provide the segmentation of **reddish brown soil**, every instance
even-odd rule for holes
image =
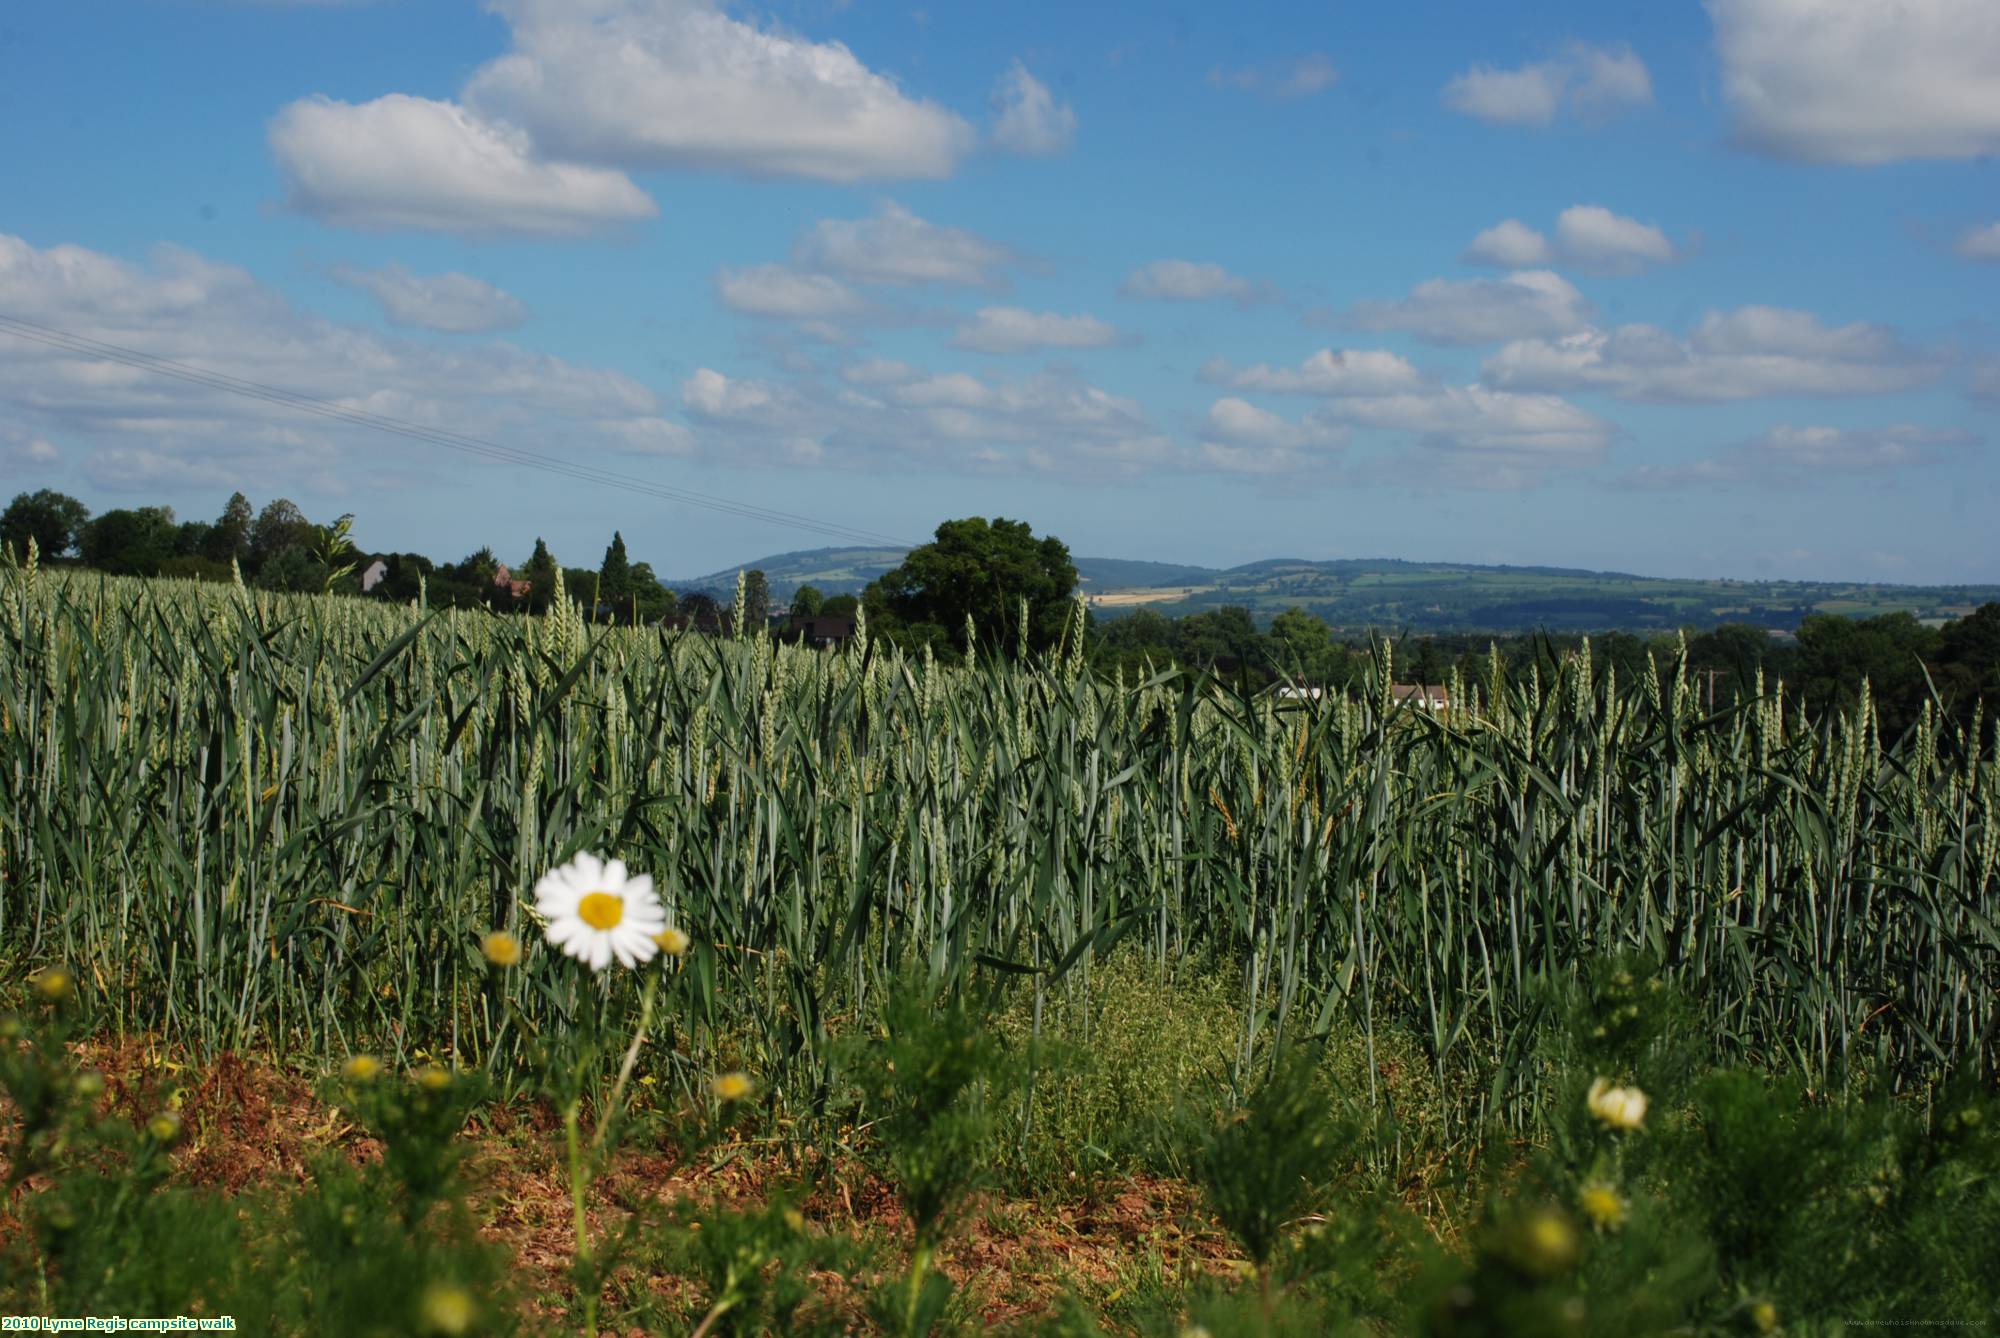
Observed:
[[[1234,1266],[1226,1239],[1200,1212],[1196,1194],[1184,1183],[1137,1175],[1100,1184],[1065,1200],[979,1195],[959,1212],[938,1264],[971,1299],[988,1326],[1004,1326],[1049,1312],[1068,1288],[1109,1293],[1133,1259],[1156,1253],[1166,1274],[1227,1272]],[[184,1132],[172,1155],[179,1175],[188,1183],[226,1193],[307,1181],[312,1160],[333,1148],[361,1163],[379,1154],[376,1144],[300,1075],[228,1054],[201,1069],[187,1067],[138,1042],[98,1043],[81,1046],[77,1059],[105,1075],[104,1113],[142,1122],[178,1092]],[[575,1243],[560,1118],[543,1104],[525,1103],[485,1110],[468,1129],[470,1200],[485,1237],[513,1251],[531,1312],[551,1321],[566,1318],[576,1304],[568,1273]],[[643,1148],[622,1151],[592,1189],[586,1210],[594,1231],[604,1232],[642,1201],[757,1206],[775,1186],[801,1184],[800,1167],[770,1145],[739,1142],[710,1149],[695,1159]],[[891,1188],[858,1165],[842,1164],[805,1181],[815,1186],[799,1205],[812,1230],[863,1236],[900,1251],[909,1231]],[[639,1287],[685,1303],[697,1300],[698,1283],[669,1275],[640,1275],[628,1267],[608,1286],[604,1308],[615,1313]],[[858,1316],[854,1282],[828,1273],[814,1277],[829,1304]],[[0,1238],[15,1236],[22,1225],[0,1204]]]

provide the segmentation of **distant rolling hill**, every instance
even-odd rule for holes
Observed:
[[[899,548],[829,548],[779,554],[742,564],[742,568],[763,570],[775,604],[787,601],[800,585],[813,585],[824,594],[859,593],[870,581],[898,565],[908,550]],[[1074,557],[1085,594],[1136,587],[1178,587],[1205,583],[1220,574],[1214,569],[1188,565],[1117,559]],[[700,589],[719,594],[733,593],[738,567],[732,567],[700,577],[666,582],[676,590]]]
[[[1174,617],[1230,605],[1247,606],[1261,624],[1290,607],[1300,607],[1347,631],[1375,628],[1421,632],[1657,631],[1744,621],[1787,632],[1813,611],[1860,617],[1903,610],[1932,621],[1962,616],[1983,603],[2000,600],[2000,585],[1935,587],[1788,581],[1686,580],[1553,567],[1486,566],[1384,559],[1268,559],[1224,570],[1191,565],[1077,557],[1082,589],[1102,619],[1146,608]],[[892,548],[832,548],[779,554],[742,565],[764,570],[777,606],[805,583],[827,594],[857,593],[871,580],[894,567],[907,550]],[[734,589],[737,567],[669,585],[679,590],[706,589],[726,597]]]

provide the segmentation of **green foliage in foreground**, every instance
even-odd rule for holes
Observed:
[[[478,1240],[459,1173],[463,1147],[455,1141],[478,1098],[477,1085],[453,1079],[355,1084],[342,1096],[384,1143],[383,1158],[358,1169],[334,1153],[320,1157],[305,1187],[256,1186],[231,1196],[176,1183],[169,1155],[185,1130],[171,1109],[156,1112],[139,1128],[97,1112],[103,1079],[70,1066],[62,1049],[70,1029],[58,1008],[31,1026],[16,1016],[0,1020],[0,1087],[17,1117],[1,1150],[10,1169],[9,1200],[0,1211],[26,1226],[0,1247],[0,1312],[19,1315],[231,1316],[239,1332],[360,1335],[510,1334],[518,1327],[517,1298],[507,1289],[507,1254]],[[12,1182],[32,1171],[37,1187],[22,1194]]]
[[[1872,1093],[1828,1099],[1741,1069],[1689,1068],[1681,1000],[1641,966],[1611,964],[1559,1000],[1536,1106],[1552,1138],[1521,1153],[1499,1139],[1480,1208],[1459,1240],[1441,1243],[1370,1173],[1384,1129],[1339,1113],[1322,1086],[1337,1057],[1314,1040],[1260,1054],[1236,1091],[1201,1092],[1141,1121],[1162,1157],[1193,1167],[1209,1216],[1227,1232],[1241,1267],[1225,1275],[1183,1274],[1132,1298],[1093,1292],[1083,1281],[1040,1332],[1246,1335],[1419,1333],[1437,1335],[1840,1333],[1883,1322],[1985,1322],[2000,1303],[2000,1103],[1967,1083],[1924,1103]],[[453,1136],[483,1097],[468,1075],[354,1071],[331,1093],[385,1144],[382,1158],[358,1167],[327,1156],[302,1185],[264,1185],[230,1197],[177,1184],[168,1156],[179,1126],[154,1119],[138,1130],[94,1111],[101,1088],[64,1061],[61,1006],[4,1021],[0,1089],[20,1116],[3,1150],[11,1167],[33,1163],[33,1187],[10,1194],[0,1307],[12,1313],[231,1314],[242,1332],[471,1335],[513,1332],[527,1297],[473,1227],[477,1193]],[[840,1095],[857,1113],[857,1151],[882,1165],[912,1214],[906,1241],[868,1241],[803,1217],[782,1193],[765,1203],[635,1202],[622,1232],[625,1280],[680,1281],[615,1289],[607,1321],[704,1334],[857,1331],[912,1335],[970,1332],[979,1327],[932,1262],[949,1245],[978,1165],[998,1163],[1008,1124],[989,1118],[1033,1079],[975,1006],[903,985],[885,1002],[885,1026],[858,1032],[857,1084]],[[1609,1117],[1588,1095],[1610,1081],[1648,1098],[1637,1118]],[[563,1312],[543,1323],[574,1332],[575,1296],[537,1297]],[[1637,1024],[1598,1034],[1606,1016]]]

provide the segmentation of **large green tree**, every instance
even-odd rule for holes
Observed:
[[[290,499],[278,498],[267,504],[249,527],[247,538],[248,566],[258,570],[285,549],[294,546],[310,551],[319,537],[319,531]]]
[[[1332,681],[1334,650],[1330,628],[1322,619],[1295,606],[1276,616],[1269,634],[1271,656],[1277,669],[1305,685],[1323,686]]]
[[[248,500],[240,491],[232,494],[219,517],[210,529],[204,543],[202,555],[215,562],[226,564],[233,559],[241,563],[248,560],[248,536],[255,516]]]
[[[631,566],[622,533],[614,530],[614,536],[605,553],[599,574],[598,597],[616,611],[626,609],[633,591]]]
[[[675,616],[677,609],[677,599],[674,592],[659,581],[649,563],[642,561],[632,565],[630,573],[630,601],[636,608],[637,617],[642,621],[651,622]]]
[[[544,612],[550,607],[554,597],[556,563],[545,541],[538,535],[531,558],[513,577],[530,582],[530,608],[536,612]]]
[[[154,575],[173,555],[178,530],[170,507],[144,507],[133,509],[118,509],[106,512],[84,526],[79,542],[85,564],[113,574]]]
[[[806,583],[795,590],[789,609],[791,616],[800,619],[809,619],[819,614],[825,601],[825,596],[818,587]]]
[[[939,524],[933,542],[914,548],[899,566],[870,584],[863,596],[872,627],[913,648],[928,644],[947,656],[957,654],[969,616],[984,646],[1011,653],[1022,633],[1021,604],[1027,602],[1026,640],[1030,650],[1044,650],[1056,644],[1071,614],[1070,599],[1078,577],[1066,544],[1053,536],[1037,539],[1026,522],[974,517]]]
[[[1969,615],[1947,624],[1940,631],[1938,686],[1948,696],[1954,709],[1963,717],[1969,716],[1973,702],[1984,698],[1989,715],[2000,709],[2000,603],[1988,602]]]
[[[330,581],[328,568],[306,545],[296,544],[285,547],[260,566],[255,582],[257,588],[279,592],[302,594],[323,593]]]
[[[78,540],[89,517],[88,508],[76,498],[48,489],[42,489],[32,493],[18,493],[0,516],[0,541],[19,558],[24,556],[28,539],[33,538],[41,559],[62,556]]]
[[[1930,690],[1925,665],[1939,651],[1941,635],[1905,611],[1858,620],[1825,614],[1814,614],[1804,619],[1797,633],[1799,648],[1798,679],[1808,702],[1817,709],[1849,708],[1858,700],[1860,684],[1866,678],[1886,736],[1892,739],[1913,722]]]

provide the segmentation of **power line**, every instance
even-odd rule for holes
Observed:
[[[693,491],[516,448],[466,434],[418,424],[180,362],[7,315],[0,315],[0,331],[82,356],[104,360],[232,394],[432,444],[501,463],[511,464],[648,495],[656,498],[860,544],[908,547],[907,542],[882,534]]]

